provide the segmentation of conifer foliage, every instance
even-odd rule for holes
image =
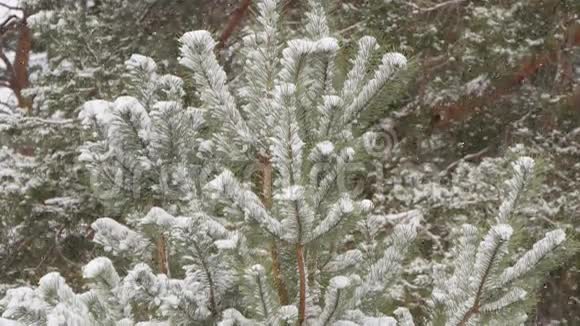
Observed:
[[[378,43],[371,37],[362,37],[344,84],[335,84],[335,62],[340,42],[332,38],[321,3],[311,0],[306,18],[306,37],[285,42],[279,30],[280,4],[275,0],[260,0],[256,27],[244,38],[244,72],[230,82],[214,53],[216,43],[208,31],[191,31],[181,37],[180,63],[190,71],[199,95],[199,108],[186,107],[181,78],[158,75],[153,60],[136,54],[127,63],[133,88],[131,95],[117,98],[114,102],[93,101],[86,104],[80,117],[96,134],[96,140],[84,144],[82,158],[96,175],[122,194],[138,179],[157,204],[146,215],[131,219],[131,228],[107,217],[93,222],[94,240],[113,256],[130,260],[128,272],[118,273],[109,257],[97,257],[82,268],[89,290],[76,294],[58,273],[46,274],[35,288],[23,287],[10,290],[0,303],[3,318],[25,325],[340,325],[415,325],[410,311],[403,306],[390,312],[383,304],[391,299],[390,288],[400,282],[406,259],[418,232],[416,223],[401,223],[391,228],[376,228],[382,224],[370,200],[357,198],[349,188],[347,177],[349,166],[364,150],[364,133],[357,122],[407,66],[407,59],[400,53],[385,53],[377,67],[371,64]],[[562,245],[566,237],[562,230],[553,230],[522,255],[509,245],[514,231],[509,217],[533,171],[534,160],[525,156],[514,162],[510,189],[491,227],[482,235],[476,226],[466,225],[449,262],[437,264],[437,283],[428,304],[431,325],[474,325],[484,320],[500,325],[505,315],[515,322],[525,321],[526,278],[544,258]],[[258,169],[248,181],[239,171],[240,162],[256,162]],[[153,247],[165,257],[157,267],[151,264]],[[120,178],[114,175],[115,168],[125,172]],[[204,166],[204,174],[192,166]]]

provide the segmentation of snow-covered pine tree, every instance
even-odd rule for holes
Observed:
[[[126,62],[127,72],[128,96],[119,97],[113,102],[95,100],[85,103],[80,118],[90,134],[89,138],[81,148],[80,160],[88,166],[92,173],[91,181],[96,194],[112,212],[127,211],[138,214],[155,206],[165,207],[174,213],[180,213],[187,209],[198,205],[200,188],[207,180],[201,176],[209,176],[213,163],[209,160],[211,143],[203,139],[199,132],[204,125],[203,112],[195,108],[185,107],[184,99],[183,80],[173,75],[158,75],[157,66],[151,58],[140,55],[134,55]],[[149,229],[156,234],[158,252],[156,258],[161,271],[170,274],[170,263],[167,259],[168,250],[162,229]],[[114,228],[108,222],[115,223],[112,219],[97,221],[103,228]]]
[[[159,70],[178,67],[176,55],[177,37],[186,31],[206,26],[213,28],[229,14],[227,8],[238,0],[219,0],[213,1],[193,0],[185,2],[180,0],[154,1],[83,0],[77,1],[19,0],[0,2],[2,21],[7,24],[6,7],[22,8],[10,11],[18,16],[26,15],[26,22],[32,33],[32,49],[28,50],[16,50],[16,34],[3,27],[0,72],[7,81],[12,73],[3,60],[13,60],[15,52],[30,56],[30,61],[19,58],[19,66],[28,67],[24,74],[29,80],[22,94],[28,107],[19,109],[11,97],[0,100],[0,146],[8,148],[1,152],[0,164],[9,169],[4,177],[6,186],[12,189],[4,196],[0,196],[0,205],[6,213],[0,216],[0,224],[5,231],[0,232],[0,260],[8,263],[0,265],[0,283],[14,284],[37,279],[49,270],[74,271],[70,266],[85,260],[92,247],[90,242],[85,239],[90,223],[106,212],[116,217],[124,215],[132,210],[137,201],[119,200],[113,207],[90,190],[88,174],[78,160],[78,148],[83,140],[83,129],[76,118],[83,103],[92,99],[113,99],[131,83],[121,77],[124,70],[124,61],[133,53],[144,53],[163,60]],[[12,187],[20,181],[24,179],[27,183],[17,189]],[[8,84],[2,81],[0,88],[5,91]]]
[[[127,96],[118,97],[115,101],[94,100],[85,103],[79,117],[87,131],[87,140],[81,148],[80,160],[86,164],[92,172],[93,186],[110,208],[123,205],[148,209],[153,205],[162,206],[178,202],[186,202],[190,205],[196,184],[186,176],[196,171],[186,171],[197,167],[210,166],[203,158],[208,155],[209,145],[200,135],[200,130],[204,123],[203,113],[198,109],[186,107],[183,98],[184,94],[182,78],[172,75],[159,75],[153,59],[140,55],[134,55],[126,62]]]
[[[539,262],[544,259],[557,248],[561,247],[566,237],[565,231],[558,229],[550,231],[529,250],[515,260],[515,256],[509,257],[510,253],[520,253],[522,249],[517,238],[522,238],[524,230],[521,222],[514,218],[517,205],[530,181],[534,166],[534,160],[529,157],[522,157],[513,162],[513,175],[506,183],[508,189],[496,214],[494,222],[481,241],[477,226],[467,224],[462,225],[461,235],[456,244],[451,264],[440,264],[434,269],[435,286],[433,293],[432,303],[435,308],[434,323],[443,322],[447,325],[474,325],[478,324],[495,325],[516,325],[523,324],[527,318],[525,304],[527,294],[542,283],[537,281],[538,272],[533,273]]]
[[[333,82],[333,62],[339,48],[336,40],[331,38],[322,7],[317,1],[309,1],[305,38],[288,41],[280,53],[278,29],[278,3],[274,0],[261,0],[257,27],[245,40],[246,69],[238,82],[243,85],[234,94],[213,52],[216,43],[206,31],[187,32],[181,39],[181,64],[191,70],[200,95],[200,109],[185,109],[180,97],[178,79],[154,75],[153,62],[145,57],[132,57],[131,66],[150,75],[136,89],[136,96],[118,98],[114,103],[91,102],[81,114],[84,120],[96,122],[102,141],[86,145],[83,157],[99,168],[121,158],[141,164],[147,174],[157,178],[164,158],[187,164],[189,155],[205,158],[219,171],[208,183],[203,175],[187,175],[174,179],[199,184],[202,192],[186,186],[179,199],[192,205],[182,205],[160,201],[164,208],[154,207],[145,216],[134,221],[134,230],[106,217],[93,222],[94,240],[113,254],[135,261],[124,276],[119,275],[109,258],[97,257],[82,269],[91,289],[76,295],[57,272],[45,275],[36,288],[23,287],[11,290],[0,302],[2,317],[20,324],[82,325],[415,325],[408,309],[388,310],[389,288],[401,281],[405,258],[417,233],[415,224],[398,224],[386,235],[385,216],[370,215],[374,205],[368,200],[354,198],[344,180],[350,164],[365,147],[357,120],[407,62],[400,53],[386,53],[378,67],[370,67],[370,55],[378,49],[374,38],[364,37],[344,83],[340,87]],[[526,298],[523,281],[539,262],[563,243],[566,235],[560,230],[551,231],[524,254],[510,253],[510,214],[533,168],[533,160],[525,156],[514,163],[514,176],[509,182],[512,189],[501,206],[495,223],[481,240],[476,227],[468,225],[450,264],[443,260],[432,302],[432,325],[472,325],[481,320],[496,322],[506,315],[514,321],[524,317],[516,305]],[[148,265],[152,228],[160,230],[169,243],[168,256],[182,268],[156,274]],[[236,170],[238,163],[259,161],[260,187],[244,181]],[[184,132],[170,133],[184,126]]]

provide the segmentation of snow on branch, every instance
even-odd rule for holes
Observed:
[[[270,285],[266,271],[262,265],[257,264],[246,269],[244,276],[245,282],[244,286],[246,287],[246,295],[249,303],[252,304],[248,307],[252,310],[252,315],[257,317],[259,320],[270,321],[275,319],[276,312],[280,308],[276,301],[276,298]]]
[[[247,117],[247,122],[253,133],[257,135],[259,141],[269,137],[271,132],[272,119],[267,119],[271,114],[269,103],[266,99],[270,96],[274,88],[274,81],[280,68],[280,62],[279,58],[280,50],[279,20],[280,16],[277,8],[279,4],[279,0],[267,0],[258,3],[258,14],[256,18],[257,24],[251,29],[250,33],[243,38],[245,59],[243,73],[245,84],[241,86],[238,93],[242,101],[247,102],[242,108]],[[260,143],[260,147],[268,147]]]
[[[353,65],[351,69],[347,74],[347,78],[343,85],[341,96],[343,100],[346,103],[350,104],[355,95],[358,94],[363,85],[363,82],[367,75],[367,70],[373,53],[378,47],[376,39],[370,36],[363,36],[358,42],[358,51],[354,59],[350,59]]]
[[[381,65],[377,69],[373,77],[361,90],[354,98],[351,105],[345,109],[341,126],[342,125],[349,125],[353,120],[358,118],[359,114],[367,108],[369,103],[377,96],[384,87],[395,72],[403,68],[407,65],[407,60],[405,56],[400,53],[394,52],[392,53],[388,53],[383,56]]]
[[[331,279],[324,300],[325,304],[324,308],[316,320],[316,325],[328,325],[333,324],[333,320],[339,319],[345,308],[347,308],[349,294],[347,293],[352,286],[351,281],[348,277],[342,276],[336,276]]]
[[[526,291],[520,288],[512,288],[509,292],[499,299],[493,302],[482,305],[480,310],[487,313],[501,310],[512,304],[522,300],[526,297],[527,293]]]
[[[416,237],[417,234],[414,226],[406,225],[397,225],[394,230],[390,238],[392,244],[385,251],[382,257],[373,264],[370,268],[367,275],[361,285],[356,288],[355,293],[352,299],[355,305],[359,305],[361,300],[365,299],[369,293],[379,291],[383,289],[398,276],[401,271],[403,259],[407,250]]]
[[[257,195],[250,190],[242,188],[240,184],[235,178],[232,172],[225,170],[206,186],[210,190],[222,195],[240,208],[250,217],[255,220],[269,233],[280,239],[284,238],[285,233],[279,221],[272,217],[270,215]]]
[[[299,133],[300,131],[296,115],[296,108],[294,100],[294,96],[296,89],[293,84],[282,84],[276,88],[274,103],[274,108],[277,112],[276,116],[277,124],[273,132],[270,149],[272,156],[272,163],[281,176],[281,187],[289,187],[301,181],[302,162],[302,149],[304,145]]]
[[[407,308],[399,307],[394,312],[398,322],[397,326],[415,326],[413,319],[413,318],[410,312]]]
[[[566,235],[564,231],[559,229],[557,229],[547,233],[544,238],[535,243],[532,248],[523,255],[512,267],[508,267],[500,276],[498,286],[504,286],[523,276],[534,268],[538,263],[541,260],[551,253],[566,240]]]
[[[519,197],[523,191],[525,186],[533,172],[534,164],[534,160],[529,157],[522,157],[512,164],[513,168],[513,177],[506,182],[508,188],[506,196],[499,209],[497,220],[498,223],[507,223],[511,213],[514,208]]]
[[[127,70],[127,75],[131,82],[130,88],[135,94],[139,101],[147,107],[149,107],[153,102],[155,94],[154,94],[157,89],[158,77],[156,72],[157,70],[157,65],[152,58],[134,53],[125,63]]]
[[[106,251],[109,251],[116,255],[142,255],[150,242],[138,233],[121,224],[110,218],[99,218],[91,226],[95,232],[93,241],[103,246]]]
[[[491,270],[498,264],[505,252],[502,247],[510,238],[513,232],[513,230],[511,226],[504,224],[493,226],[480,244],[476,254],[474,268],[471,282],[478,292],[484,291],[484,287],[489,280]]]
[[[315,0],[308,0],[309,11],[306,14],[307,22],[305,27],[307,34],[312,40],[316,40],[328,37],[330,33],[324,8],[323,7],[321,1]]]
[[[288,41],[287,46],[282,53],[282,58],[281,62],[282,66],[282,70],[279,74],[281,81],[292,84],[307,86],[304,70],[306,66],[307,56],[316,50],[316,42],[313,41],[297,39]]]
[[[219,64],[213,51],[216,44],[209,32],[201,30],[185,33],[180,39],[181,46],[180,49],[181,56],[180,63],[192,71],[194,76],[194,80],[200,89],[201,99],[209,111],[209,114],[214,117],[223,124],[224,131],[230,135],[234,136],[244,143],[251,144],[254,142],[254,137],[250,131],[244,119],[236,106],[235,100],[230,92],[227,82],[226,74],[223,69]]]

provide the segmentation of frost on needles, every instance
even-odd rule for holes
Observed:
[[[113,258],[97,257],[81,270],[89,290],[76,294],[58,273],[46,274],[35,288],[23,287],[10,290],[0,302],[2,317],[19,325],[319,325],[415,325],[410,310],[402,306],[389,312],[382,304],[391,298],[390,288],[401,283],[407,257],[418,232],[416,223],[404,223],[367,232],[380,218],[370,201],[356,198],[343,181],[349,165],[364,149],[364,133],[357,122],[408,63],[401,53],[385,53],[377,67],[370,62],[378,48],[375,38],[362,37],[343,85],[335,84],[335,61],[340,48],[330,31],[321,4],[311,0],[306,18],[306,37],[285,42],[279,28],[278,0],[259,1],[257,23],[244,39],[244,70],[231,85],[214,52],[216,43],[207,31],[188,32],[181,37],[180,63],[191,72],[199,97],[200,108],[186,107],[182,80],[174,75],[158,75],[156,64],[149,58],[135,54],[127,63],[130,95],[112,101],[90,101],[79,116],[96,137],[83,145],[81,158],[115,196],[128,192],[137,175],[142,190],[152,201],[148,212],[130,220],[132,228],[104,216],[93,223],[94,238]],[[524,254],[513,252],[509,242],[515,232],[509,217],[533,170],[534,161],[526,156],[514,162],[513,179],[509,180],[510,189],[493,225],[482,235],[477,227],[466,224],[449,261],[435,262],[436,285],[429,300],[428,320],[415,320],[418,324],[451,325],[501,324],[507,320],[518,324],[527,318],[520,304],[528,298],[525,280],[540,262],[565,242],[564,231],[553,230]],[[238,162],[255,162],[257,181],[241,179]],[[118,273],[112,261],[129,260],[128,272]],[[156,266],[151,264],[153,251],[166,259]],[[204,166],[206,173],[191,173],[190,166]],[[115,167],[126,171],[122,178],[114,175]]]

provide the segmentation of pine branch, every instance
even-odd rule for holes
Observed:
[[[284,234],[280,222],[271,216],[265,208],[258,197],[251,191],[242,188],[231,172],[226,170],[207,185],[207,188],[222,194],[226,198],[247,212],[249,216],[258,222],[263,228],[267,232],[279,239],[284,239]]]
[[[215,317],[219,316],[219,312],[216,301],[216,293],[214,280],[212,274],[210,270],[207,262],[204,257],[204,253],[203,252],[196,241],[192,241],[195,250],[199,258],[203,272],[205,276],[208,281],[210,310],[213,316]]]
[[[502,224],[492,227],[485,239],[481,243],[476,258],[476,262],[474,268],[474,278],[477,283],[477,289],[473,297],[473,303],[469,309],[464,314],[457,326],[467,326],[471,318],[480,312],[482,296],[484,294],[484,290],[492,271],[493,267],[497,265],[499,258],[500,252],[504,243],[509,240],[513,231],[509,225]]]

